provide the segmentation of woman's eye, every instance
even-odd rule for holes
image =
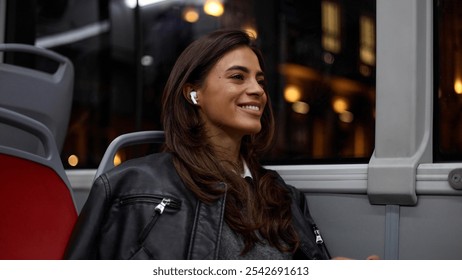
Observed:
[[[265,80],[257,80],[258,83],[264,90],[266,85],[265,83]]]
[[[235,74],[237,75],[234,75],[230,78],[234,79],[243,80],[244,79],[243,75],[239,74]]]

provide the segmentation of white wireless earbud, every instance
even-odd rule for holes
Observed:
[[[195,91],[191,91],[190,94],[191,99],[193,103],[194,104],[198,104],[196,97],[197,99],[197,92]]]

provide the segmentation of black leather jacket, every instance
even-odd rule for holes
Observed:
[[[202,203],[185,187],[175,169],[172,160],[172,155],[168,153],[159,153],[128,161],[121,166],[115,168],[97,178],[92,188],[87,201],[80,214],[65,255],[66,259],[217,259],[224,216],[226,194],[219,200],[212,204]],[[293,196],[292,208],[294,225],[301,239],[301,244],[293,258],[324,259],[328,257],[323,244],[316,244],[316,238],[313,230],[314,224],[310,216],[304,196],[294,188],[288,186]]]

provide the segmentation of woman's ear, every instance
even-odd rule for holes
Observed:
[[[183,94],[186,100],[191,103],[195,105],[198,105],[198,100],[197,91],[194,86],[190,84],[186,84],[183,88]]]

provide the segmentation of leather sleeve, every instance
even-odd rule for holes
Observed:
[[[316,242],[316,238],[313,230],[318,230],[315,222],[311,215],[309,210],[309,206],[304,193],[300,192],[299,190],[292,186],[288,185],[288,186],[291,191],[293,199],[295,203],[300,211],[305,222],[306,229],[305,233],[309,238],[316,246],[319,250],[321,255],[320,259],[329,259],[331,258],[325,243],[324,241],[318,245]],[[297,216],[297,213],[293,211],[293,215],[296,220]]]
[[[87,200],[79,216],[67,247],[64,257],[66,259],[81,259],[86,260],[99,258],[98,247],[100,232],[108,207],[111,195],[110,188],[105,175],[103,174],[94,182]]]

